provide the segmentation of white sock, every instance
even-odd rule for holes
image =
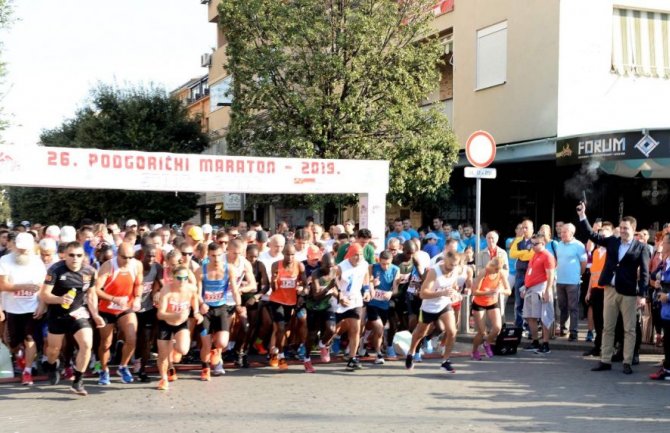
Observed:
[[[321,348],[325,348],[326,347],[325,343],[324,345],[320,339],[318,342],[318,346],[321,350]]]
[[[31,373],[32,371],[31,367],[27,366],[24,369],[24,373]]]
[[[304,360],[305,364],[307,362],[311,362],[311,358],[309,357],[305,357]]]

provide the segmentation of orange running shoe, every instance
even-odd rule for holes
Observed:
[[[173,367],[168,369],[168,380],[169,382],[173,382],[177,380],[178,379],[176,371],[177,370]]]
[[[201,372],[201,376],[200,377],[202,381],[210,381],[211,379],[210,372],[210,368],[203,368]]]
[[[267,355],[268,352],[267,351],[264,347],[262,343],[262,340],[258,340],[258,338],[253,344],[253,346],[256,351],[259,355]]]
[[[285,358],[282,358],[278,360],[278,366],[280,370],[284,370],[288,369],[288,364]]]
[[[169,381],[164,378],[162,378],[159,382],[157,388],[158,390],[165,391],[169,389]]]
[[[278,356],[277,354],[271,354],[270,357],[269,363],[270,367],[278,367],[279,363]]]

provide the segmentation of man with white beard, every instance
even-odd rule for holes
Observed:
[[[16,356],[17,364],[22,370],[22,385],[33,385],[31,371],[32,365],[37,350],[33,335],[40,317],[44,314],[46,307],[38,298],[38,292],[46,275],[46,269],[39,257],[35,253],[35,243],[32,235],[24,232],[16,235],[11,253],[0,258],[0,290],[2,298],[2,306],[5,311],[8,331],[10,348]]]

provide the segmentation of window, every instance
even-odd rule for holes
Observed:
[[[210,101],[211,111],[214,111],[224,106],[229,106],[232,102],[232,76],[228,76],[222,80],[210,86]]]
[[[507,51],[507,21],[484,28],[477,31],[477,55],[476,78],[476,90],[484,89],[490,87],[506,83]]]
[[[670,12],[666,13],[617,8],[614,7],[612,33],[612,72],[624,76],[638,76],[658,78],[670,78]]]

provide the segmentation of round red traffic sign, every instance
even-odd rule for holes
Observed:
[[[484,168],[490,165],[494,160],[496,153],[496,144],[491,134],[485,131],[480,130],[471,134],[466,143],[465,150],[468,161],[474,166],[480,168]]]

